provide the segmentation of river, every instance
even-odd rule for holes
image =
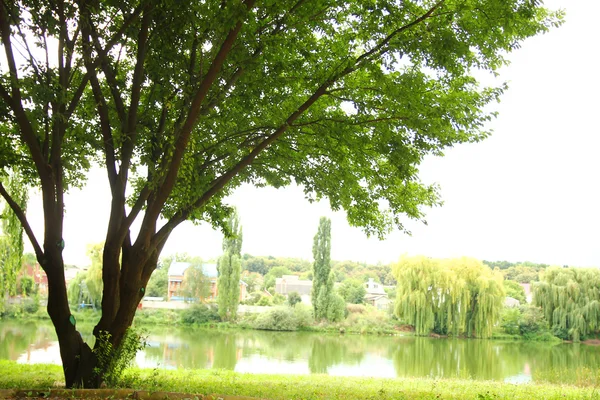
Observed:
[[[524,383],[543,379],[561,383],[573,378],[572,374],[582,370],[596,370],[600,364],[600,347],[577,344],[554,344],[465,339],[443,339],[391,336],[328,335],[305,332],[286,332],[211,330],[188,328],[153,327],[147,334],[147,347],[136,355],[136,362],[139,367],[175,369],[220,368],[251,373],[300,374],[325,374],[343,376],[461,378]],[[0,321],[0,359],[16,360],[21,363],[60,363],[58,344],[52,325],[47,322],[32,322]],[[82,325],[84,336],[89,339],[92,326]]]

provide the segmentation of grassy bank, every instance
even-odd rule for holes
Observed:
[[[245,374],[222,370],[178,370],[174,371],[141,369],[128,369],[123,379],[123,386],[132,389],[154,391],[169,391],[202,394],[220,393],[230,395],[248,396],[267,399],[424,399],[589,399],[600,398],[600,394],[595,387],[581,387],[547,384],[533,384],[517,385],[498,382],[462,380],[440,380],[416,378],[388,379],[344,377],[335,377],[324,375],[281,375]],[[46,389],[61,386],[63,382],[61,367],[53,365],[23,365],[8,361],[0,361],[0,388]]]

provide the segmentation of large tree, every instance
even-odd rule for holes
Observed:
[[[240,295],[240,283],[242,263],[241,258],[241,249],[243,240],[242,229],[237,211],[234,211],[227,220],[225,236],[223,240],[223,253],[218,262],[217,301],[221,318],[225,320],[233,320],[236,318]]]
[[[498,271],[493,271],[478,260],[467,258],[441,260],[424,257],[409,257],[403,256],[393,268],[398,283],[395,305],[395,313],[400,319],[413,326],[418,335],[428,335],[432,330],[440,334],[465,335],[470,337],[491,338],[493,327],[499,320],[506,295],[504,291],[502,275]]]
[[[308,199],[329,198],[333,209],[345,208],[349,221],[381,236],[394,225],[402,229],[404,218],[423,219],[423,207],[438,204],[437,189],[418,180],[417,166],[427,154],[441,155],[444,149],[458,143],[479,141],[488,135],[483,125],[491,118],[487,104],[498,99],[504,88],[481,88],[472,74],[477,70],[494,71],[506,64],[505,55],[526,39],[560,23],[562,17],[529,0],[360,0],[202,1],[161,2],[154,0],[99,1],[57,0],[0,1],[0,38],[5,55],[0,78],[0,169],[15,168],[41,192],[44,215],[43,236],[36,237],[14,193],[0,184],[0,192],[17,215],[49,280],[48,311],[58,336],[67,386],[100,384],[93,352],[82,340],[71,317],[64,280],[63,242],[64,193],[81,184],[92,162],[105,167],[111,199],[103,257],[102,316],[93,334],[109,335],[112,348],[118,348],[132,320],[160,254],[173,229],[186,220],[206,221],[221,228],[230,210],[222,199],[243,182],[284,186],[293,181],[303,186]],[[140,229],[132,236],[129,228],[138,220]]]
[[[552,267],[542,271],[540,282],[534,283],[534,304],[541,307],[553,333],[564,339],[570,339],[577,342],[589,334],[597,334],[600,329],[600,270],[593,268],[574,268]]]

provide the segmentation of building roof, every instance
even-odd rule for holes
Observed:
[[[300,280],[298,276],[294,275],[284,275],[280,278],[276,278],[275,291],[277,293],[286,295],[293,292],[297,292],[301,295],[306,294],[310,294],[312,289],[312,281],[306,280]]]
[[[185,272],[192,264],[188,262],[181,262],[175,261],[171,263],[168,272],[168,276],[183,276]],[[217,265],[213,263],[208,264],[207,262],[202,265],[203,274],[207,277],[214,278],[218,277]]]
[[[365,287],[367,295],[368,294],[375,295],[379,294],[380,295],[387,295],[382,285],[376,282],[375,282],[373,278],[369,278],[369,281],[365,283]]]

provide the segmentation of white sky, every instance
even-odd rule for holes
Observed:
[[[561,265],[600,266],[600,140],[598,118],[600,112],[599,35],[596,18],[600,13],[600,2],[592,0],[546,0],[546,6],[553,9],[562,8],[567,11],[566,23],[560,28],[526,41],[521,49],[510,55],[512,64],[501,72],[501,79],[509,82],[510,87],[496,108],[501,114],[491,124],[495,135],[481,143],[459,146],[446,152],[446,157],[427,159],[420,170],[423,182],[440,184],[444,206],[426,211],[428,224],[408,223],[412,238],[396,231],[384,241],[366,237],[360,229],[348,227],[344,212],[331,213],[327,202],[312,205],[305,200],[300,187],[282,189],[242,187],[230,198],[231,205],[238,206],[244,231],[243,251],[251,254],[311,258],[312,241],[320,216],[332,217],[332,259],[388,263],[394,261],[403,253],[422,254],[433,257],[470,256],[489,260],[530,261]],[[87,188],[66,197],[65,244],[64,258],[67,263],[85,265],[89,263],[85,254],[86,244],[103,241],[109,212],[109,190],[103,171],[93,171]],[[186,222],[174,231],[162,254],[185,252],[208,259],[220,255],[222,236],[207,225],[196,226]],[[28,216],[41,240],[42,217],[39,197],[34,195],[29,206]]]

